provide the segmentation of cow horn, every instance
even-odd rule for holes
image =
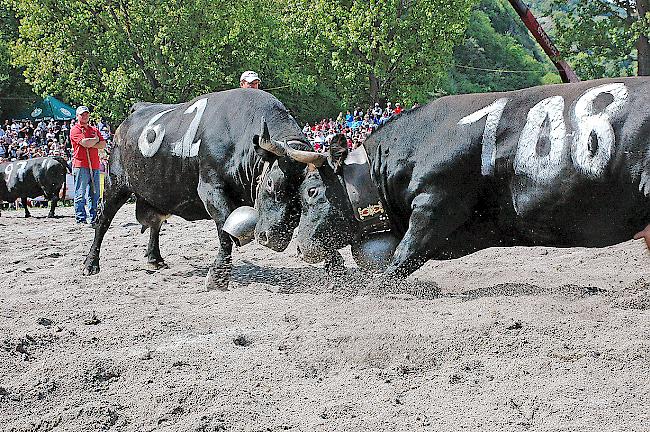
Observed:
[[[307,164],[312,164],[318,167],[322,166],[327,160],[327,156],[324,154],[312,151],[308,151],[298,150],[291,148],[285,141],[284,146],[287,156],[288,156],[296,161]]]
[[[284,148],[271,140],[269,130],[264,117],[262,117],[261,122],[261,127],[259,139],[259,147],[272,153],[278,156],[285,156],[286,152]]]

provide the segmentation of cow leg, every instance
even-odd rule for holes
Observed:
[[[51,200],[50,210],[47,217],[50,218],[54,218],[55,216],[55,209],[57,205],[59,199],[57,194],[55,194],[50,198]]]
[[[100,272],[99,260],[101,244],[104,236],[110,225],[114,216],[131,195],[131,192],[125,188],[116,188],[110,187],[105,192],[105,203],[104,208],[100,215],[95,229],[95,233],[93,243],[87,256],[84,263],[83,275],[92,275]]]
[[[397,247],[391,263],[385,271],[385,276],[397,278],[405,278],[419,268],[429,259],[433,256],[436,250],[454,230],[461,226],[470,217],[471,212],[458,197],[444,197],[440,194],[424,193],[417,196],[412,202],[412,213],[409,219],[409,226],[403,238]]]
[[[159,236],[162,223],[170,216],[162,214],[146,202],[139,198],[136,203],[136,218],[142,225],[142,233],[148,228],[150,229],[150,234],[148,246],[145,255],[149,264],[156,269],[165,268],[167,267],[161,255],[159,247]]]
[[[222,188],[212,186],[201,179],[198,186],[198,192],[199,196],[203,202],[208,213],[215,223],[217,229],[220,245],[216,259],[210,267],[205,282],[206,291],[216,289],[224,291],[228,289],[232,268],[232,256],[231,258],[233,243],[231,237],[221,230],[230,212],[231,207]]]
[[[340,276],[345,273],[345,269],[344,260],[339,251],[335,251],[332,255],[325,260],[324,268],[328,275],[333,276]]]
[[[27,197],[21,197],[21,202],[24,208],[25,212],[25,218],[27,218],[31,217],[28,207],[27,203],[28,205]]]

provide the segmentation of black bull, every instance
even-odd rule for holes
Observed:
[[[149,263],[158,266],[164,265],[159,248],[160,226],[169,215],[176,215],[188,220],[212,219],[216,223],[220,246],[216,259],[208,271],[206,288],[227,289],[231,271],[232,238],[221,230],[227,218],[236,207],[257,205],[259,212],[267,214],[263,222],[257,224],[255,233],[259,242],[276,250],[285,249],[298,222],[297,190],[304,176],[304,167],[297,166],[287,158],[279,158],[257,146],[258,142],[270,139],[288,141],[295,146],[309,147],[301,129],[279,100],[268,93],[253,89],[237,89],[201,96],[187,103],[172,105],[143,103],[135,105],[131,114],[117,129],[109,166],[109,178],[102,211],[91,248],[84,265],[85,275],[99,272],[99,257],[102,240],[115,214],[133,193],[136,197],[136,217],[145,229],[150,227],[150,237],[146,255]],[[259,128],[264,119],[268,128],[265,132]],[[269,168],[264,170],[265,161]]]
[[[68,168],[65,160],[60,157],[40,157],[27,160],[21,160],[10,162],[0,163],[0,173],[3,177],[0,181],[0,210],[2,201],[12,201],[21,198],[25,213],[25,217],[31,217],[27,205],[27,198],[34,198],[42,195],[52,202],[48,217],[54,217],[57,203],[59,199],[59,193],[66,180],[66,172]]]
[[[629,240],[650,221],[650,78],[623,78],[544,86],[511,92],[444,97],[404,114],[382,127],[368,138],[365,144],[370,160],[370,175],[392,224],[392,231],[401,239],[385,272],[388,276],[405,277],[429,260],[455,258],[490,246],[541,245],[561,247],[601,247]],[[334,139],[329,157],[312,154],[311,160],[303,154],[298,160],[320,166],[309,174],[301,187],[302,213],[296,236],[303,258],[316,263],[345,245],[363,242],[340,176],[331,167],[344,162],[347,153],[336,147],[345,140]]]

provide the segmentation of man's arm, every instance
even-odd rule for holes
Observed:
[[[99,137],[97,137],[99,140],[99,142],[92,147],[99,149],[104,149],[106,146],[106,142],[103,138]]]
[[[92,138],[85,138],[79,141],[80,145],[87,148],[99,148],[101,147],[96,147],[100,142],[100,138],[96,136]]]

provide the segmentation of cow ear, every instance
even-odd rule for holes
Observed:
[[[347,140],[344,134],[337,134],[331,139],[330,146],[330,162],[336,174],[340,174],[342,171],[343,164],[348,154]]]
[[[277,157],[276,155],[271,152],[260,147],[259,142],[260,136],[256,134],[256,135],[253,136],[253,144],[255,151],[259,157],[266,162],[274,162]]]

